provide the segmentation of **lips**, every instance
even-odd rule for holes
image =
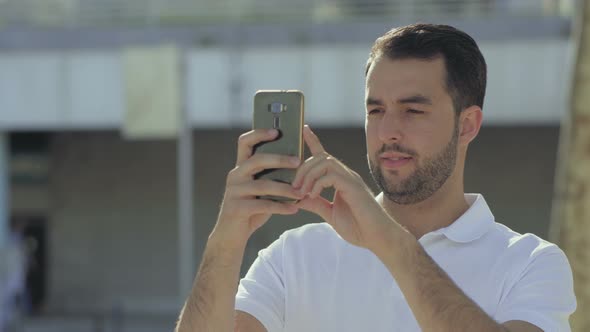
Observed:
[[[413,158],[409,156],[405,156],[398,154],[385,153],[380,155],[379,159],[381,163],[382,167],[394,169],[399,168],[408,164],[413,160]]]
[[[384,152],[380,154],[379,155],[380,158],[394,159],[411,158],[411,156],[406,154],[394,152]]]

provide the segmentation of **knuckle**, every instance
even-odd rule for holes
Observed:
[[[331,155],[328,155],[326,158],[328,162],[335,164],[339,164],[340,162],[337,158]]]
[[[228,176],[231,176],[238,172],[240,167],[241,166],[237,165],[235,167],[231,169],[228,173]]]
[[[246,140],[250,134],[249,132],[245,132],[247,133],[242,133],[238,138],[239,143],[241,141],[242,141]]]
[[[236,166],[228,172],[226,179],[226,183],[231,183],[237,175],[237,174],[239,170],[239,166]]]
[[[249,132],[245,133],[244,133],[239,136],[237,142],[238,140],[238,146],[246,146],[249,139],[251,135],[251,133]]]

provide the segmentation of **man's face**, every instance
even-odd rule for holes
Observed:
[[[446,70],[442,58],[431,60],[408,59],[392,60],[383,56],[376,59],[368,72],[366,82],[366,121],[365,125],[369,166],[374,179],[387,198],[398,204],[413,204],[423,201],[440,189],[454,171],[457,157],[458,127],[452,100],[445,88]]]

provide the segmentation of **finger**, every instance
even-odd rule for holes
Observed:
[[[266,169],[287,168],[297,168],[301,162],[299,158],[294,156],[260,153],[258,153],[241,163],[242,164],[235,169],[235,176],[242,177],[246,176],[249,177]]]
[[[308,194],[313,186],[316,180],[324,176],[328,173],[328,166],[325,161],[320,163],[316,163],[313,168],[307,170],[307,172],[302,175],[303,177],[301,181],[301,184],[299,189],[302,194]]]
[[[304,195],[298,190],[287,184],[265,179],[261,179],[240,184],[235,187],[235,193],[238,197],[257,196],[265,196],[265,195],[286,197],[291,198],[296,200],[302,198]]]
[[[308,125],[306,125],[305,124],[303,133],[304,139],[306,143],[309,148],[312,155],[316,155],[325,152],[325,150],[322,145],[318,137],[312,131]]]
[[[308,196],[311,198],[317,198],[325,188],[334,187],[337,183],[341,183],[344,181],[341,176],[339,176],[334,173],[331,173],[321,177],[314,182],[313,186],[309,192]]]
[[[313,213],[318,215],[327,222],[330,222],[332,205],[330,201],[327,200],[322,197],[318,197],[314,198],[307,197],[294,204],[299,208]]]
[[[242,202],[243,204],[244,212],[249,215],[264,214],[274,214],[289,215],[298,212],[299,207],[292,203],[282,203],[269,200],[253,199]]]
[[[307,159],[297,170],[295,177],[292,182],[292,186],[295,188],[300,188],[302,184],[304,178],[308,172],[320,163],[326,158],[318,154],[318,156],[313,156]]]
[[[250,131],[243,134],[238,138],[237,157],[236,165],[238,165],[252,156],[254,147],[257,144],[267,141],[271,141],[278,135],[278,131],[274,129],[256,129],[251,131]]]
[[[331,156],[327,156],[327,157],[321,160],[321,162],[314,164],[312,168],[304,171],[306,172],[302,172],[302,177],[301,184],[299,187],[301,192],[305,194],[309,193],[314,184],[316,180],[325,175],[331,173],[346,174],[345,170],[342,165],[338,160]]]

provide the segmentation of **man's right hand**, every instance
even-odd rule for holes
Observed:
[[[259,153],[253,154],[254,146],[265,141],[272,141],[278,134],[277,130],[256,129],[243,134],[239,138],[238,142],[236,166],[228,173],[224,197],[217,222],[209,240],[227,249],[243,249],[252,233],[266,222],[272,214],[290,215],[297,213],[298,209],[293,203],[282,203],[264,199],[257,199],[256,196],[271,195],[282,196],[297,199],[302,197],[299,191],[287,184],[265,179],[254,179],[254,175],[265,169],[284,168],[297,168],[301,161],[296,157]]]
[[[254,154],[253,149],[256,144],[275,139],[278,134],[277,130],[253,130],[240,136],[238,143],[237,161],[235,168],[230,171],[227,177],[225,193],[217,222],[209,238],[193,288],[181,312],[176,330],[178,332],[213,331],[231,331],[235,328],[241,331],[265,331],[263,326],[254,317],[244,313],[236,313],[234,308],[240,268],[246,243],[253,232],[267,221],[272,214],[295,214],[299,209],[292,203],[282,203],[256,198],[257,196],[274,195],[299,199],[301,194],[289,184],[263,179],[254,180],[254,175],[265,169],[282,168],[296,168],[300,165],[299,158],[259,153]]]

